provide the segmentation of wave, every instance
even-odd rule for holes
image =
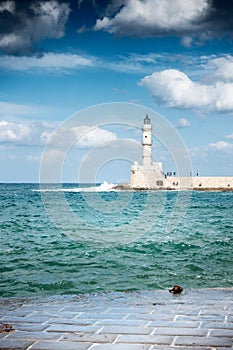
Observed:
[[[46,188],[34,189],[31,191],[38,192],[81,192],[103,192],[116,191],[115,188],[116,184],[109,183],[106,181],[103,182],[103,183],[97,186],[76,187],[70,188],[62,188],[50,187]],[[43,187],[47,185],[42,185]]]

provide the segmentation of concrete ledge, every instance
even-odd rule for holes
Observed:
[[[12,332],[0,334],[0,349],[54,350],[58,349],[67,350],[130,350],[181,349],[185,350],[200,349],[232,349],[233,329],[233,288],[226,289],[189,289],[178,295],[174,295],[166,291],[150,291],[127,293],[107,293],[84,295],[29,298],[0,298],[0,322],[12,324],[16,330]]]

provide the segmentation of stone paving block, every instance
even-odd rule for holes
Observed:
[[[152,332],[153,328],[151,327],[146,327],[128,326],[117,326],[105,325],[107,326],[103,326],[103,327],[99,332],[100,334],[104,333],[121,334],[149,334]]]
[[[5,333],[0,333],[0,339],[3,338],[4,338],[9,334]]]
[[[191,310],[198,311],[199,309],[199,312],[201,308],[202,308],[204,307],[199,304],[201,303],[193,303],[191,299],[190,300],[186,300],[183,304],[179,304],[178,307],[179,310],[183,310],[184,312],[187,311]]]
[[[61,318],[59,317],[66,318],[71,318],[71,319],[75,318],[80,314],[76,312],[64,312],[62,311],[60,312],[56,310],[57,311],[46,311],[48,310],[41,312],[40,313],[41,316],[46,316],[50,318],[50,317],[57,318],[55,317]],[[34,316],[33,313],[30,317],[32,318]]]
[[[79,318],[75,319],[57,318],[51,318],[46,324],[46,325],[57,324],[61,324],[78,325],[93,325],[93,324],[98,321],[95,319]]]
[[[175,345],[194,346],[201,346],[220,347],[231,347],[232,345],[232,340],[231,338],[221,337],[198,337],[184,336],[180,336],[176,339],[175,344]]]
[[[150,313],[149,314],[157,315],[161,315],[167,317],[165,316],[170,316],[170,318],[174,318],[175,316],[176,315],[180,313],[179,309],[170,309],[172,310],[166,309],[156,309],[156,308],[154,309],[152,308]]]
[[[94,332],[98,331],[101,327],[100,325],[98,326],[88,326],[76,325],[58,324],[52,324],[47,330],[48,333],[56,332],[60,332],[64,333],[69,332],[73,333],[78,332]]]
[[[31,347],[30,346],[30,350],[86,350],[90,348],[91,344],[92,343],[83,343],[71,342],[65,341],[67,342],[62,341],[54,342],[49,342],[41,341],[39,342]]]
[[[203,305],[200,309],[200,311],[205,313],[206,311],[207,313],[212,311],[216,313],[217,314],[219,312],[226,312],[227,308],[225,304],[221,304],[223,305],[215,305],[212,307],[206,306],[208,305]]]
[[[3,350],[25,350],[34,342],[27,340],[28,341],[20,340],[16,339],[18,340],[4,339],[0,339],[0,349]]]
[[[95,313],[104,313],[110,308],[107,305],[101,306],[88,305],[84,307],[76,303],[74,306],[73,306],[69,304],[65,304],[63,308],[62,307],[62,312],[73,312],[84,313],[88,310],[86,309],[90,309]]]
[[[8,311],[7,314],[9,317],[29,317],[29,316],[32,312],[32,308],[30,311],[20,310],[16,310]]]
[[[153,333],[153,334],[157,335],[172,335],[176,336],[181,335],[200,336],[207,336],[208,329],[189,328],[185,328],[169,327],[164,327],[162,328],[156,328]]]
[[[97,325],[104,325],[127,326],[144,326],[146,322],[145,321],[145,320],[126,319],[121,320],[111,319],[99,319],[96,324]]]
[[[173,336],[169,336],[149,335],[135,335],[129,334],[131,335],[120,335],[117,339],[116,343],[129,343],[148,344],[157,345],[155,344],[162,345],[170,345],[172,342],[174,338]]]
[[[19,317],[9,316],[5,316],[3,319],[4,322],[11,323],[38,323],[40,324],[48,321],[49,319],[49,317],[47,316],[42,316],[24,317]]]
[[[233,323],[228,323],[212,322],[204,322],[201,324],[201,328],[216,329],[232,329],[233,331]]]
[[[17,309],[22,312],[26,312],[29,314],[33,312],[38,312],[38,314],[45,311],[48,312],[59,312],[61,308],[60,304],[58,303],[54,303],[54,305],[51,305],[51,303],[47,303],[37,304],[33,303],[33,304],[30,305],[30,304],[22,306],[20,309]]]
[[[200,322],[198,321],[168,321],[152,320],[154,321],[149,321],[148,326],[157,327],[170,327],[187,328],[198,328],[200,324]]]
[[[86,311],[88,307],[90,309],[94,312],[101,312],[103,313],[107,311],[110,307],[114,307],[114,301],[113,303],[109,303],[108,301],[103,298],[102,301],[92,300],[93,301],[90,300],[86,303],[84,304],[76,303],[76,306],[73,307],[72,304],[68,305],[68,304],[64,307],[63,311],[74,311],[85,312],[85,309]],[[123,304],[118,303],[117,302],[116,307],[125,307],[125,306],[124,302]]]
[[[233,329],[229,330],[231,329],[220,329],[222,330],[217,329],[216,330],[212,330],[210,333],[210,336],[217,337],[229,337],[233,338]]]
[[[122,314],[106,313],[102,313],[104,314],[99,313],[85,312],[80,315],[80,318],[84,318],[99,319],[107,318],[110,319],[123,319],[127,316],[127,312],[126,314]]]
[[[82,334],[68,334],[64,335],[62,339],[64,340],[80,342],[89,342],[87,341],[94,343],[111,343],[116,339],[117,335],[115,334],[98,334],[88,333],[84,333]]]
[[[228,314],[227,310],[224,310],[224,307],[222,308],[218,309],[220,308],[205,309],[200,311],[200,315],[211,315],[215,316],[227,314],[226,315]]]
[[[178,315],[189,316],[198,316],[200,312],[200,309],[199,308],[194,310],[195,309],[189,308],[191,309],[184,309],[183,311],[183,308],[180,308],[180,309],[176,311],[177,316]]]
[[[172,321],[177,317],[175,316],[179,313],[174,313],[174,314],[167,311],[166,313],[155,313],[153,312],[150,314],[152,318],[161,320]]]
[[[134,344],[133,345],[127,344],[96,344],[98,345],[94,345],[91,349],[96,350],[148,350],[149,348],[150,347],[146,345]]]
[[[213,350],[209,347],[181,347],[175,346],[177,347],[169,346],[170,347],[166,346],[162,346],[156,345],[149,349],[152,350]],[[223,350],[223,348],[220,349]],[[230,348],[226,349],[229,350],[229,349]]]
[[[130,307],[126,308],[116,307],[110,307],[106,312],[109,314],[114,313],[119,314],[136,313],[147,313],[149,314],[152,310],[152,308],[150,307]]]
[[[131,314],[127,315],[126,319],[138,319],[151,321],[149,320],[155,320],[157,319],[163,321],[173,321],[175,316],[176,315],[170,314],[158,314],[160,315],[152,314]]]
[[[48,325],[31,323],[18,323],[14,326],[15,330],[17,330],[31,332],[37,332],[44,331],[47,327],[48,329]]]
[[[179,315],[177,316],[177,320],[182,321],[213,321],[218,322],[216,321],[223,322],[225,318],[225,316],[223,315],[201,315],[197,316]]]
[[[61,336],[61,334],[59,333],[52,333],[44,331],[40,332],[32,332],[20,331],[16,331],[8,335],[8,339],[22,339],[29,340],[27,339],[34,340],[58,340]]]

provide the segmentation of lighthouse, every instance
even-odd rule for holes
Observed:
[[[233,189],[233,176],[225,177],[206,177],[194,176],[196,177],[188,176],[177,176],[174,172],[167,175],[164,174],[162,166],[162,162],[152,162],[152,129],[151,120],[147,114],[143,119],[142,134],[142,164],[135,160],[131,167],[130,176],[130,181],[129,188],[137,190],[159,190],[163,189],[172,190],[198,190],[202,189],[209,191],[210,189],[231,190]],[[159,123],[157,123],[157,128],[159,127]],[[156,134],[160,134],[158,130]]]
[[[142,162],[141,166],[136,160],[131,167],[130,180],[130,187],[136,189],[159,189],[163,188],[164,184],[164,177],[162,169],[162,162],[152,162],[152,129],[151,120],[147,114],[143,120],[142,133]]]
[[[142,166],[145,168],[151,167],[153,163],[152,162],[152,136],[151,131],[152,133],[152,128],[151,121],[147,114],[145,118],[144,119],[142,131]]]

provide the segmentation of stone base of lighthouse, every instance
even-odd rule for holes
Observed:
[[[144,167],[146,166],[141,166],[136,162],[135,161],[132,167],[131,166],[130,180],[130,184],[131,188],[136,189],[160,189],[164,188],[164,176],[162,173],[162,163],[158,162],[159,163],[154,163],[150,166]]]

